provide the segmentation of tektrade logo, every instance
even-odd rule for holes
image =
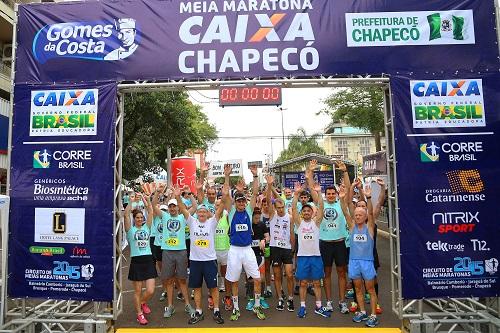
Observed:
[[[428,251],[436,251],[447,252],[452,251],[463,252],[466,245],[462,244],[453,244],[439,240],[435,242],[428,241],[425,243]]]
[[[83,162],[92,160],[92,154],[91,150],[66,150],[62,151],[58,150],[54,151],[54,153],[47,149],[33,151],[33,168],[50,168],[52,158],[56,163],[53,164],[59,169],[85,169],[85,163]]]
[[[454,202],[484,202],[486,199],[486,195],[482,193],[485,189],[484,183],[478,170],[476,168],[471,170],[454,170],[445,173],[449,184],[449,188],[434,188],[425,190],[425,201],[429,203]]]
[[[79,244],[84,244],[84,238],[85,214],[85,208],[35,208],[35,234],[34,239],[35,243],[56,243]]]
[[[64,136],[97,135],[98,89],[83,89],[81,90],[54,90],[32,91],[31,96],[30,136]]]
[[[413,121],[413,128],[467,127],[475,127],[486,126],[482,84],[482,79],[466,79],[462,80],[411,81],[410,86]]]
[[[419,145],[420,157],[421,162],[438,162],[440,157],[440,151],[446,156],[447,160],[451,162],[468,161],[477,161],[477,157],[476,153],[480,153],[483,152],[483,144],[481,141],[471,142],[445,142],[437,146],[433,140],[432,142]]]
[[[185,18],[179,27],[178,34],[180,41],[186,45],[184,49],[178,56],[178,67],[180,72],[188,74],[197,73],[248,73],[258,69],[271,73],[283,70],[292,72],[297,71],[311,71],[317,69],[320,63],[319,51],[314,47],[315,35],[309,14],[322,8],[314,8],[311,0],[277,1],[241,1],[227,0],[218,2],[214,1],[206,2],[185,1],[180,3],[179,10],[179,15]]]
[[[38,31],[33,41],[32,48],[33,55],[38,62],[42,64],[53,58],[76,58],[100,61],[113,61],[125,59],[132,55],[137,49],[141,39],[141,34],[140,29],[135,19],[131,18],[120,18],[112,21],[84,22],[70,22],[47,25]]]
[[[391,46],[425,45],[466,44],[475,44],[473,10],[454,10],[437,12],[429,11],[407,12],[382,12],[360,13],[345,13],[346,20],[347,46],[352,47]]]

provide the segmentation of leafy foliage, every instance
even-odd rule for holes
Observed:
[[[126,95],[125,103],[123,165],[123,177],[130,180],[134,179],[148,171],[156,172],[158,166],[166,168],[167,149],[170,145],[172,152],[172,157],[179,155],[189,149],[206,149],[217,140],[217,131],[214,125],[210,124],[206,115],[201,112],[201,107],[193,104],[188,100],[188,95],[183,92],[164,91],[148,93],[134,93]]]
[[[313,153],[322,154],[322,155],[326,154],[324,149],[318,144],[318,140],[321,135],[318,133],[308,136],[303,128],[298,128],[297,133],[290,136],[287,148],[281,152],[276,162],[277,163],[289,160],[293,158],[302,156],[308,154]],[[291,171],[299,167],[302,169],[305,164],[301,162],[300,166],[292,165],[283,169],[283,171]]]

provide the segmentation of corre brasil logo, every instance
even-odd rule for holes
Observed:
[[[46,149],[42,150],[44,151],[34,151],[33,158],[33,168],[48,168],[50,167],[51,153]]]
[[[37,61],[42,64],[52,58],[77,58],[101,61],[112,61],[126,59],[136,51],[141,38],[140,30],[135,19],[131,18],[116,19],[112,22],[105,21],[85,22],[69,22],[47,25],[38,31],[33,41],[32,50],[34,56]]]

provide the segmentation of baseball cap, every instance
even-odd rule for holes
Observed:
[[[169,206],[173,204],[173,205],[177,206],[178,204],[177,205],[177,200],[175,199],[171,199],[169,200],[167,205]]]
[[[305,204],[303,204],[301,210],[305,209],[303,208],[306,207],[310,207],[308,208],[313,209],[313,206],[311,204],[307,203]]]
[[[208,209],[206,205],[202,204],[201,204],[197,206],[197,211],[199,210],[203,210],[201,209],[208,211]]]
[[[168,206],[166,205],[160,205],[160,210],[168,210]]]
[[[244,193],[239,192],[235,194],[235,198],[234,199],[235,201],[242,200],[244,200],[242,199],[246,200],[246,195],[245,197]]]

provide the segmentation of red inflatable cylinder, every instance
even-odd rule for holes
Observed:
[[[173,158],[171,162],[172,174],[172,185],[179,185],[181,188],[187,184],[190,188],[192,193],[196,194],[196,162],[195,158],[183,156],[181,157]]]

